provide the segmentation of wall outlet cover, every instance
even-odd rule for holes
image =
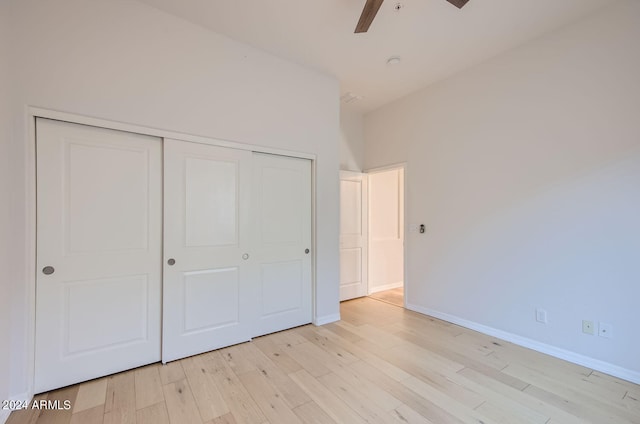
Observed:
[[[594,327],[594,323],[593,321],[583,320],[582,323],[582,332],[589,335],[594,335],[595,333]]]
[[[543,309],[537,308],[536,309],[536,321],[540,323],[546,324],[548,323],[547,316],[547,311]]]
[[[602,337],[608,338],[612,338],[613,336],[613,327],[611,324],[600,322],[599,324],[599,328],[598,335]]]

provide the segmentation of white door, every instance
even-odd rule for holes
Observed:
[[[251,335],[250,275],[246,260],[250,254],[249,209],[251,181],[251,152],[174,140],[164,139],[164,265],[163,302],[163,338],[162,361],[166,362],[249,340]]]
[[[43,119],[37,119],[37,254],[35,376],[34,389],[38,393],[158,361],[161,347],[161,184],[161,140],[152,137]]]
[[[257,336],[309,323],[312,319],[311,236],[311,164],[309,160],[282,156],[253,153],[253,201],[252,205],[254,242],[251,261],[252,267],[255,273],[254,298],[257,299],[256,320],[252,336]]]
[[[340,230],[340,300],[342,301],[367,295],[367,191],[367,175],[358,172],[340,171],[340,209],[341,213]]]

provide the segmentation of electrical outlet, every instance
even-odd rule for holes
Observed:
[[[594,323],[593,321],[583,320],[582,323],[582,332],[586,334],[593,335],[595,334],[594,327]]]
[[[548,320],[547,319],[547,311],[543,309],[537,308],[536,309],[536,321],[540,323],[547,324]]]
[[[612,338],[613,334],[613,327],[612,325],[607,323],[599,322],[599,328],[598,335],[602,337],[608,338]]]

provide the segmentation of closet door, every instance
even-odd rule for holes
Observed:
[[[164,245],[163,338],[162,361],[166,362],[249,340],[251,336],[250,302],[251,298],[247,261],[249,257],[249,211],[251,176],[251,152],[194,143],[164,139]]]
[[[161,347],[161,189],[161,140],[153,137],[37,118],[37,260],[36,301],[35,393],[42,392],[158,361]]]
[[[252,210],[254,226],[254,234],[252,266],[255,271],[255,277],[253,283],[255,297],[258,301],[252,335],[257,336],[282,330],[309,323],[312,319],[311,236],[311,164],[309,160],[290,157],[253,153],[253,197]]]

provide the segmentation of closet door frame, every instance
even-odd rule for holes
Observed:
[[[26,391],[18,396],[22,399],[31,399],[34,394],[35,364],[35,346],[36,278],[37,274],[36,251],[36,239],[37,235],[36,224],[37,203],[36,154],[36,118],[42,118],[62,121],[70,123],[158,137],[164,139],[169,138],[185,141],[271,154],[311,160],[311,173],[312,185],[311,196],[312,200],[311,217],[312,229],[311,254],[312,265],[311,270],[312,312],[313,324],[317,321],[317,296],[316,265],[317,261],[316,200],[316,182],[317,174],[316,165],[317,155],[296,151],[252,145],[219,139],[185,134],[178,132],[113,121],[71,113],[58,111],[32,106],[26,106],[27,148],[26,179],[26,233],[25,248],[27,255],[25,274],[28,313],[26,320],[26,352],[27,358],[26,381],[27,385]]]

